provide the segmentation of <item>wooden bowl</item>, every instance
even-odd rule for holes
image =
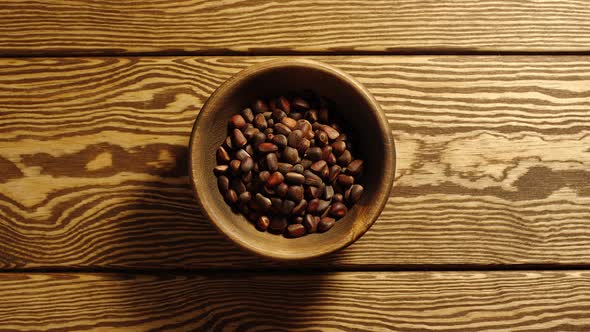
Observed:
[[[367,89],[354,79],[340,70],[320,62],[304,59],[282,59],[257,64],[240,72],[221,85],[210,97],[201,110],[195,123],[191,134],[189,164],[190,177],[196,197],[204,212],[219,231],[240,247],[259,255],[276,260],[299,260],[312,258],[331,253],[349,245],[361,237],[377,219],[387,202],[394,177],[395,167],[395,153],[394,142],[386,118],[377,102]],[[300,91],[308,89],[333,101],[336,107],[330,112],[337,112],[342,119],[345,131],[355,138],[354,157],[364,159],[364,173],[360,183],[366,188],[361,199],[328,233],[312,234],[294,239],[259,231],[243,215],[232,212],[219,192],[213,169],[216,164],[216,151],[228,134],[227,125],[230,117],[251,104],[258,98],[268,98],[294,91]]]

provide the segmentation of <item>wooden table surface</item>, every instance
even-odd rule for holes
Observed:
[[[315,1],[107,1],[7,0],[0,4],[0,262],[0,331],[155,330],[328,331],[590,331],[590,16],[590,2],[569,0]],[[313,58],[345,70],[369,88],[385,111],[398,149],[396,180],[385,210],[370,231],[352,246],[336,254],[301,264],[277,264],[240,251],[215,231],[193,201],[187,174],[187,147],[191,126],[203,103],[219,84],[250,64],[286,56]]]

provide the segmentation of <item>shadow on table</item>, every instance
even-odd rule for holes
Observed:
[[[159,176],[159,181],[133,183],[127,193],[132,202],[121,207],[128,213],[114,212],[112,222],[117,224],[115,254],[101,258],[106,264],[130,271],[140,283],[154,283],[148,288],[158,288],[160,292],[146,292],[136,287],[129,287],[123,299],[131,306],[143,305],[145,316],[159,317],[157,327],[180,330],[195,329],[207,331],[231,326],[231,330],[258,326],[294,328],[301,327],[303,322],[296,318],[284,319],[288,307],[298,307],[294,317],[314,316],[316,301],[327,301],[320,296],[325,286],[324,282],[329,274],[321,271],[300,269],[300,264],[281,264],[266,260],[240,250],[217,232],[203,214],[193,197],[187,174],[186,148],[167,152],[174,156],[173,168],[147,170],[150,174]],[[141,277],[145,272],[149,275],[145,280]]]

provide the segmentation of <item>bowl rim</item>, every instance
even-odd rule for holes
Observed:
[[[385,114],[377,101],[367,88],[350,75],[335,67],[322,62],[305,58],[285,58],[265,61],[253,64],[236,73],[216,88],[207,99],[201,108],[195,120],[191,131],[189,145],[188,168],[189,178],[194,196],[202,211],[209,221],[224,237],[241,249],[261,257],[277,261],[297,261],[308,260],[333,253],[349,246],[365,234],[373,225],[381,214],[390,196],[395,177],[397,154],[394,139]],[[382,190],[385,197],[380,200],[377,211],[367,221],[365,227],[349,236],[335,247],[325,251],[296,256],[279,254],[275,253],[271,254],[250,244],[248,240],[234,235],[226,230],[221,223],[217,222],[203,202],[197,189],[199,181],[196,176],[196,169],[193,165],[196,142],[196,132],[203,115],[216,100],[222,97],[238,85],[241,80],[245,78],[279,68],[287,68],[290,67],[302,67],[315,69],[337,77],[353,87],[370,106],[371,112],[375,115],[379,129],[383,136],[385,146],[390,146],[392,152],[384,158],[384,170],[388,173],[384,174],[385,185]]]

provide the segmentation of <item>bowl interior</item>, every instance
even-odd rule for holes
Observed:
[[[331,67],[317,62],[285,60],[260,64],[245,70],[223,84],[209,99],[202,109],[194,128],[191,141],[191,178],[202,207],[219,230],[240,246],[261,255],[277,259],[300,259],[313,257],[332,252],[353,242],[370,227],[382,210],[389,195],[394,170],[393,159],[393,142],[385,119],[376,102],[361,85],[345,74]],[[354,138],[353,156],[365,160],[364,174],[361,183],[365,189],[362,199],[328,232],[321,234],[312,234],[296,239],[289,239],[266,232],[260,232],[242,215],[231,211],[218,190],[216,178],[212,171],[216,164],[215,151],[227,136],[227,124],[229,117],[249,105],[258,98],[267,98],[306,89],[311,90],[333,102],[335,107],[329,111],[337,114],[347,133]]]

